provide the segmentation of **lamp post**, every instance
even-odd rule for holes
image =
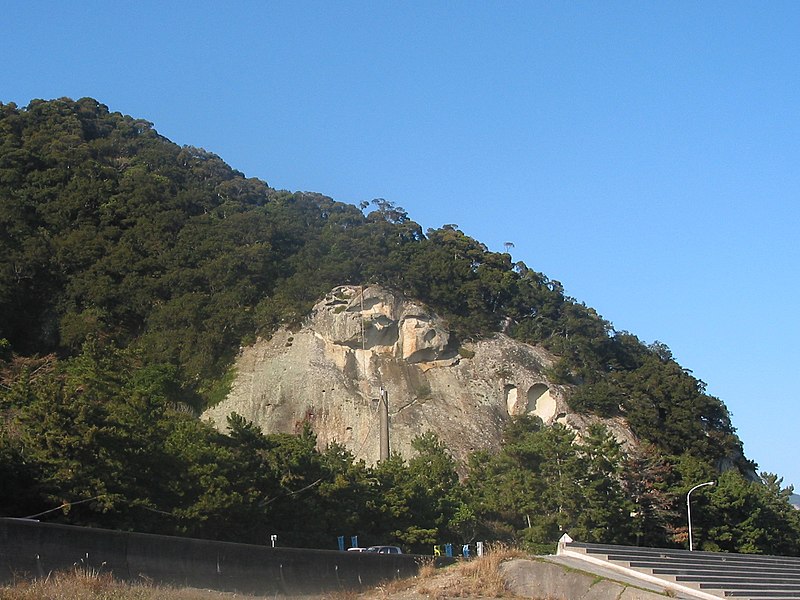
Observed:
[[[388,391],[381,387],[380,390],[380,462],[382,462],[389,459],[389,428],[388,405]]]
[[[713,480],[708,482],[702,483],[695,486],[690,489],[686,496],[687,502],[688,531],[689,545],[689,550],[693,552],[692,526],[691,517],[691,513],[690,496],[692,492],[699,488],[706,486],[712,486],[716,483]]]

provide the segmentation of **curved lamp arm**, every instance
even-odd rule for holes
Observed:
[[[715,483],[715,481],[709,481],[696,485],[690,489],[686,496],[687,506],[688,529],[689,545],[689,550],[693,552],[692,526],[691,517],[691,513],[690,496],[692,492],[699,488],[706,486],[713,486]]]

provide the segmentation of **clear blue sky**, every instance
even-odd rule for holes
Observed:
[[[204,147],[238,169],[281,189],[317,191],[350,204],[381,197],[401,205],[425,228],[453,222],[495,251],[513,241],[513,257],[563,283],[569,294],[595,308],[619,330],[629,330],[648,343],[659,339],[730,408],[748,457],[800,486],[800,464],[795,455],[800,406],[795,386],[800,361],[798,320],[800,141],[800,2],[451,2],[447,1],[49,2],[6,0],[0,13],[0,101],[26,105],[32,98],[94,97],[114,110],[152,121],[159,132],[178,143]]]

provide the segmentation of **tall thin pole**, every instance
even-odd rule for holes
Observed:
[[[381,386],[380,393],[380,462],[389,459],[389,429],[388,406],[388,392]]]
[[[713,486],[715,482],[713,480],[708,482],[702,483],[695,486],[690,489],[686,496],[687,502],[688,531],[689,546],[689,550],[693,552],[692,524],[691,517],[691,511],[690,496],[692,492],[699,488],[706,486]]]

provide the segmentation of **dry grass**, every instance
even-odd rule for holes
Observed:
[[[53,574],[46,578],[30,581],[21,581],[12,586],[5,586],[0,589],[0,600],[149,600],[156,597],[149,594],[147,588],[138,588],[129,586],[116,581],[109,574],[89,573],[79,570],[72,572],[65,572]]]
[[[364,597],[356,591],[343,590],[329,593],[322,596],[320,600],[359,600]]]
[[[499,569],[501,563],[512,558],[525,557],[524,553],[506,546],[498,545],[489,548],[484,556],[438,570],[431,562],[422,566],[417,577],[392,581],[368,592],[340,591],[318,596],[313,600],[419,600],[423,599],[436,600],[464,599],[511,598]],[[77,570],[53,574],[44,580],[22,581],[10,586],[0,586],[0,600],[229,600],[233,598],[249,598],[243,595],[192,589],[175,589],[151,585],[129,584],[115,580],[108,574],[86,569]]]
[[[481,593],[488,596],[501,597],[506,593],[506,585],[500,571],[500,566],[504,561],[516,558],[527,558],[528,556],[519,550],[503,545],[498,545],[490,548],[488,553],[479,559],[464,564],[461,569],[462,579],[470,594]]]
[[[233,595],[220,592],[189,589],[175,589],[150,585],[129,584],[116,580],[109,574],[82,569],[51,574],[47,578],[27,581],[21,580],[12,585],[0,586],[0,600],[217,600],[230,599]]]
[[[446,568],[438,569],[431,563],[422,566],[416,578],[394,581],[374,590],[360,594],[358,599],[429,600],[507,598],[515,597],[508,592],[499,568],[501,563],[512,558],[527,557],[520,551],[501,544],[490,548],[484,556],[465,562],[461,562]]]

